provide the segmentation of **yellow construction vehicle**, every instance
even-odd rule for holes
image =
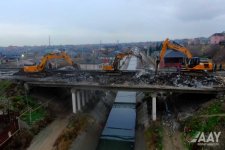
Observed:
[[[174,42],[172,42],[168,39],[167,39],[162,43],[162,47],[159,58],[156,62],[156,72],[157,74],[158,65],[160,62],[164,57],[167,49],[171,49],[177,51],[178,51],[186,55],[188,59],[184,61],[184,70],[182,71],[193,71],[191,72],[198,71],[213,71],[213,66],[212,62],[211,62],[207,59],[201,59],[198,57],[193,57],[190,51],[186,48],[185,47]]]
[[[103,66],[103,70],[108,71],[118,71],[120,66],[120,62],[125,56],[134,55],[132,51],[128,52],[115,54],[117,55],[115,57],[112,65],[109,65]]]
[[[71,65],[76,69],[80,69],[79,65],[74,63],[70,57],[67,53],[63,51],[58,51],[60,52],[55,52],[49,53],[43,56],[39,64],[38,65],[24,66],[23,69],[24,72],[33,73],[37,72],[41,72],[45,70],[45,67],[48,61],[52,59],[64,59]]]

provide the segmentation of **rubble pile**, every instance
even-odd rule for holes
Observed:
[[[143,75],[142,76],[138,78],[138,82],[141,83],[156,85],[165,85],[179,87],[183,86],[188,87],[200,87],[219,86],[224,86],[224,84],[223,80],[214,76],[206,75],[201,75],[183,74],[172,73],[168,73],[166,74],[161,74],[156,76],[152,76],[147,74]]]
[[[156,76],[151,74],[144,74],[139,77],[133,76],[132,77],[126,76],[121,76],[107,77],[101,76],[103,77],[99,78],[98,82],[102,84],[122,84],[127,83],[135,85],[147,84],[148,85],[163,85],[179,87],[203,87],[220,86],[224,86],[224,81],[214,76],[203,76],[205,75],[199,76],[184,74],[166,73],[168,74],[161,74]]]
[[[63,79],[64,81],[71,82],[85,82],[96,83],[102,85],[113,85],[118,84],[139,85],[159,85],[164,86],[164,85],[168,86],[183,87],[209,87],[216,86],[223,87],[225,82],[220,78],[215,76],[210,75],[198,74],[199,75],[192,74],[188,74],[168,73],[164,73],[156,75],[152,73],[147,73],[131,75],[128,74],[124,75],[108,75],[104,74],[98,75],[91,73],[87,73],[81,72],[83,73],[70,74],[66,74],[57,76],[58,80],[59,80]]]

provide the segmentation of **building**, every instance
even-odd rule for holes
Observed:
[[[210,44],[218,44],[222,41],[225,41],[225,33],[217,33],[213,34],[210,38]]]

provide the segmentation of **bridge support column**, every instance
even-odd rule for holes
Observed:
[[[76,103],[76,90],[72,89],[71,88],[72,98],[72,105],[73,113],[76,113],[77,112]]]
[[[86,92],[86,98],[88,102],[89,100],[89,94],[90,94],[89,90],[87,91]]]
[[[80,91],[78,89],[76,92],[77,100],[77,105],[78,107],[77,108],[79,112],[81,109],[81,102]]]
[[[84,92],[85,101],[87,104],[89,100],[88,95],[88,91],[86,89]]]
[[[83,89],[81,92],[82,105],[82,107],[85,106],[86,102],[85,101],[85,91]]]
[[[156,115],[156,93],[155,93],[151,95],[152,99],[152,120],[155,121],[157,116]]]
[[[30,90],[30,86],[26,83],[25,82],[24,87],[25,90],[28,94]]]
[[[88,97],[89,101],[92,101],[92,90],[90,90],[88,94]]]

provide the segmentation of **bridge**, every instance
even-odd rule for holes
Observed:
[[[84,74],[85,71],[67,74],[63,74],[63,76],[55,75],[43,78],[36,78],[24,76],[13,75],[13,76],[2,77],[0,78],[10,80],[17,83],[21,83],[24,85],[25,89],[29,91],[33,87],[55,87],[70,88],[71,92],[73,113],[77,113],[77,112],[82,110],[82,107],[89,102],[90,96],[94,94],[94,91],[99,90],[110,91],[108,90],[121,91],[134,91],[145,92],[150,94],[152,99],[152,119],[156,121],[156,100],[158,93],[165,93],[166,95],[171,94],[188,93],[211,94],[217,94],[223,92],[225,92],[225,88],[220,86],[201,86],[197,87],[179,86],[166,85],[142,83],[138,83],[133,80],[125,80],[124,77],[128,77],[130,78],[137,79],[138,72],[134,73],[127,73],[119,75],[103,75],[102,71],[93,74],[101,74],[101,75],[93,75],[91,81],[89,78],[90,72],[87,73],[88,77],[83,75],[77,75],[80,74]],[[111,78],[115,78],[115,82],[107,81]],[[117,82],[122,79],[125,82]],[[85,79],[77,79],[81,77]],[[150,78],[153,75],[149,75]]]
[[[68,70],[60,70],[50,72],[51,75],[43,78],[24,75],[7,75],[7,73],[1,76],[0,79],[9,80],[18,83],[22,83],[27,91],[33,87],[56,87],[69,88],[71,89],[72,101],[73,112],[76,113],[81,110],[84,105],[88,103],[89,97],[94,91],[99,90],[103,90],[107,91],[111,90],[118,91],[136,91],[150,93],[152,100],[152,115],[153,120],[156,120],[156,100],[158,93],[164,93],[168,94],[175,93],[188,93],[211,94],[216,94],[220,93],[225,92],[225,89],[223,85],[218,85],[211,82],[211,78],[207,79],[210,83],[209,85],[193,85],[189,86],[185,85],[173,84],[172,85],[167,83],[160,84],[156,82],[158,79],[167,81],[170,80],[174,80],[178,77],[179,78],[181,76],[165,76],[159,77],[155,76],[153,72],[147,73],[142,79],[143,70],[124,70],[115,73],[98,70],[91,71],[89,70],[74,71]]]
[[[137,85],[127,83],[125,84],[118,84],[106,85],[102,85],[98,83],[88,82],[80,82],[76,83],[72,82],[64,82],[44,81],[22,81],[25,83],[29,85],[30,86],[49,87],[63,87],[76,89],[89,90],[105,90],[124,91],[133,91],[148,92],[152,93],[161,91],[164,92],[183,93],[191,93],[210,94],[216,94],[216,93],[225,91],[225,88],[221,87],[179,87],[164,85],[151,85],[147,84]]]

